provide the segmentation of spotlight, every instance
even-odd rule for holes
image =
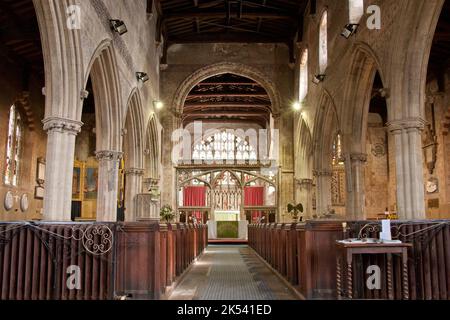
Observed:
[[[341,31],[341,35],[347,39],[354,34],[355,34],[359,26],[359,24],[346,24],[342,32]]]
[[[313,79],[313,83],[318,84],[321,82],[323,82],[325,78],[325,74],[317,74],[319,75],[315,75]]]
[[[115,19],[111,19],[110,22],[111,29],[116,32],[120,35],[127,33],[127,28],[124,22],[120,20]]]
[[[299,102],[294,102],[292,106],[295,111],[300,111],[301,109],[301,103]]]
[[[142,81],[144,83],[148,81],[149,79],[149,78],[148,74],[147,74],[143,72],[136,72],[136,76],[138,80],[138,81]]]
[[[156,100],[158,101],[154,101],[153,104],[155,109],[160,110],[164,107],[164,103],[162,101]]]

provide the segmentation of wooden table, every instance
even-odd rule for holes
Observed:
[[[387,254],[387,270],[386,274],[388,298],[394,301],[394,296],[392,280],[392,254],[400,254],[402,261],[402,290],[404,300],[409,300],[408,269],[408,249],[412,247],[412,244],[406,243],[346,243],[336,242],[337,249],[336,262],[336,278],[338,299],[343,299],[342,290],[343,280],[347,287],[347,299],[353,299],[353,271],[352,267],[353,259],[353,255],[372,254]],[[342,261],[346,261],[346,267],[347,271],[343,278],[342,271]]]

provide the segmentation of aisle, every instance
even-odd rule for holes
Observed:
[[[168,299],[173,300],[292,300],[297,298],[284,284],[247,246],[209,246],[199,261],[194,264],[192,268]]]

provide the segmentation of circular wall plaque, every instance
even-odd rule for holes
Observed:
[[[26,212],[27,211],[29,207],[29,203],[28,196],[27,194],[23,194],[20,200],[20,207],[22,212]]]
[[[11,191],[9,191],[5,194],[4,205],[5,209],[8,211],[9,211],[13,208],[14,204],[14,197]]]

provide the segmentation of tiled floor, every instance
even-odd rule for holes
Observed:
[[[280,279],[267,268],[255,254],[247,246],[231,245],[226,246],[209,246],[201,258],[191,269],[169,298],[172,300],[293,300],[297,298]]]

